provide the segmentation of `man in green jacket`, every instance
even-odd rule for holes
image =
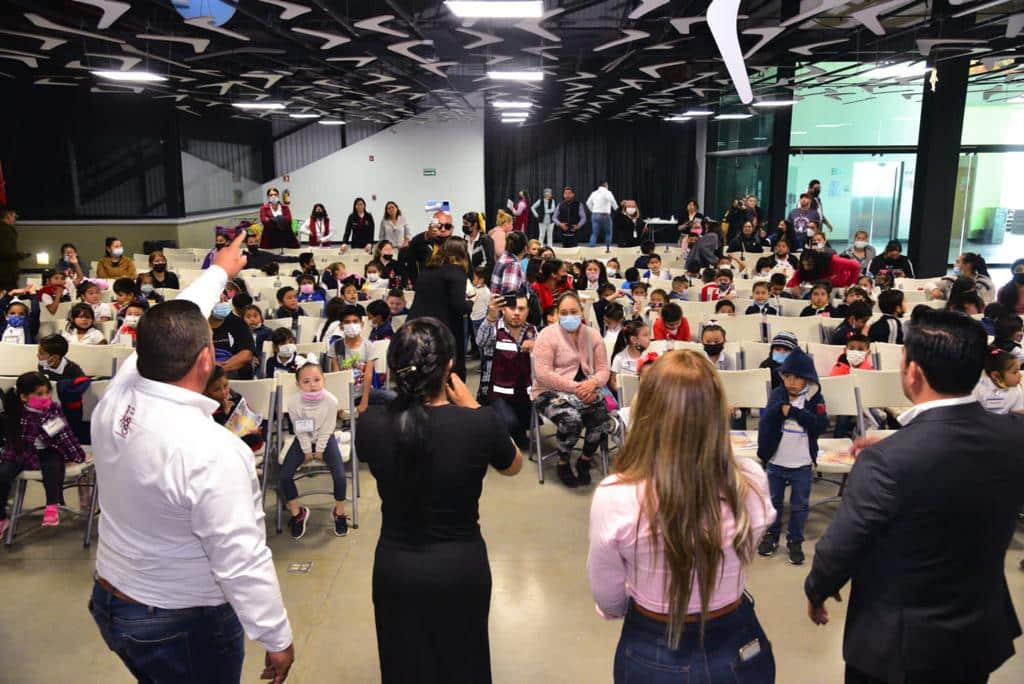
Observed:
[[[9,290],[16,287],[19,273],[19,255],[17,245],[17,231],[14,225],[17,218],[16,212],[12,209],[0,209],[0,290]]]

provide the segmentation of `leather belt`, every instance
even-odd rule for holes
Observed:
[[[137,605],[144,605],[115,588],[110,582],[96,575],[95,580],[101,587],[120,600]]]
[[[739,608],[743,601],[744,597],[742,594],[737,600],[727,605],[708,613],[707,618],[708,621],[730,614]],[[633,604],[637,612],[645,617],[667,624],[669,620],[669,615],[655,612],[642,606],[634,601]],[[698,623],[700,620],[700,614],[688,614],[685,619],[685,623]]]

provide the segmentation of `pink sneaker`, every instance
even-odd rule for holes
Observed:
[[[53,527],[59,525],[59,511],[57,505],[47,505],[45,508],[42,523],[42,527]]]

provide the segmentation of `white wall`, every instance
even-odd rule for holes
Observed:
[[[187,213],[197,213],[223,209],[236,206],[248,206],[262,202],[265,195],[257,182],[243,177],[237,177],[229,170],[191,154],[181,151],[182,178]]]
[[[379,228],[385,203],[390,200],[398,204],[414,233],[424,230],[427,222],[423,207],[428,200],[450,200],[457,226],[462,212],[484,210],[484,131],[482,114],[477,113],[473,120],[461,121],[403,122],[379,132],[308,165],[290,172],[288,182],[282,176],[264,185],[264,190],[272,186],[290,190],[293,217],[307,216],[314,202],[323,202],[334,222],[342,228],[356,196],[364,198]],[[436,168],[436,176],[423,176],[423,168]]]

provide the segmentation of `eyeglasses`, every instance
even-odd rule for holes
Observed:
[[[438,229],[441,230],[445,230],[449,231],[453,230],[453,224],[449,223],[445,223],[443,224],[438,224]]]

